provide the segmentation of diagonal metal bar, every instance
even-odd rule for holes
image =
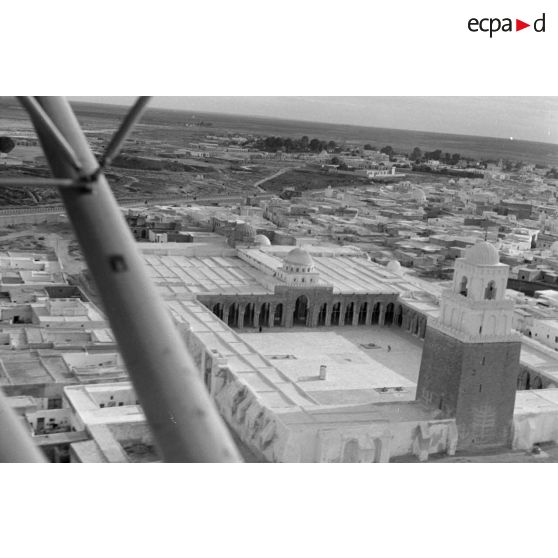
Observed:
[[[147,96],[141,96],[136,101],[125,117],[120,127],[112,138],[104,154],[101,159],[100,164],[102,168],[107,168],[118,155],[124,143],[129,136],[134,126],[140,119],[144,112],[151,97]]]
[[[81,165],[73,149],[66,140],[35,98],[30,96],[19,96],[18,100],[32,117],[37,128],[41,130],[43,134],[55,143],[67,161],[73,168],[74,170],[81,171]]]
[[[165,461],[184,462],[240,462],[240,456],[200,377],[200,373],[172,319],[165,303],[157,291],[103,172],[98,172],[98,164],[83,132],[67,100],[61,97],[37,97],[38,101],[79,157],[83,170],[82,175],[90,177],[92,189],[90,193],[71,188],[60,189],[60,194],[101,297],[131,378],[156,441]],[[79,178],[67,159],[50,139],[49,130],[44,127],[36,112],[30,112],[53,175],[58,178]]]
[[[0,387],[0,463],[42,463],[46,461],[42,453],[35,445],[29,433],[25,428],[22,422],[10,405],[6,397]]]

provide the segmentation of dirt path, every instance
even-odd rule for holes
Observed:
[[[252,185],[256,188],[261,192],[267,192],[260,186],[266,182],[278,177],[287,172],[294,170],[296,170],[296,167],[287,167],[289,168],[285,168],[281,169],[273,174],[258,181]]]

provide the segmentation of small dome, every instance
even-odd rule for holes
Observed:
[[[285,259],[285,264],[293,265],[306,266],[313,266],[313,261],[311,257],[307,251],[297,247],[290,251],[287,255]]]
[[[414,188],[412,192],[412,199],[418,202],[424,202],[426,201],[426,197],[425,193],[422,189],[418,188]]]
[[[551,245],[550,250],[553,256],[554,255],[558,255],[558,241],[556,241]]]
[[[396,260],[393,260],[389,261],[386,267],[388,271],[389,271],[396,274],[400,274],[401,272],[401,264]]]
[[[262,234],[257,234],[254,238],[254,243],[261,246],[269,246],[272,244],[271,243],[268,237]]]
[[[485,241],[481,241],[473,246],[468,248],[465,255],[465,261],[470,264],[477,265],[497,265],[499,262],[499,257],[498,250],[491,244]]]
[[[236,239],[254,239],[256,235],[256,232],[253,226],[248,223],[244,222],[237,222],[234,231]]]

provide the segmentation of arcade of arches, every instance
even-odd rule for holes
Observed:
[[[539,371],[529,368],[522,363],[520,373],[517,382],[517,390],[555,389],[557,385],[547,377],[543,376]]]
[[[271,296],[200,296],[199,300],[217,316],[232,328],[263,328],[303,326],[310,327],[389,325],[394,325],[406,330],[424,339],[427,317],[418,311],[406,305],[393,295],[330,295],[325,301],[323,296],[319,297],[313,296],[313,291],[294,291],[283,297]]]

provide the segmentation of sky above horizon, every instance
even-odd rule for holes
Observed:
[[[279,97],[221,96],[202,96],[182,97],[164,96],[153,98],[150,105],[154,107],[205,112],[214,112],[320,122],[448,133],[509,138],[558,144],[558,97],[337,97],[283,96]],[[130,104],[135,97],[108,97],[69,97],[74,100],[116,104]]]

